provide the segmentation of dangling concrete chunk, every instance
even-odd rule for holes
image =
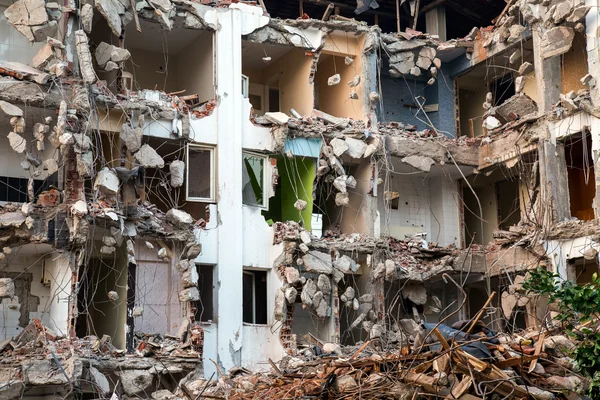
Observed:
[[[194,223],[194,221],[190,214],[184,211],[175,209],[170,209],[166,214],[166,219],[174,225],[181,227],[186,227]]]
[[[94,183],[94,190],[100,190],[103,194],[108,195],[117,195],[119,188],[119,180],[116,174],[112,170],[105,166],[98,174]]]
[[[346,154],[353,158],[357,159],[362,158],[368,145],[364,141],[352,138],[347,138],[345,142],[348,146],[348,149],[346,150]]]
[[[134,156],[139,163],[146,168],[164,168],[164,161],[162,157],[150,146],[148,144],[144,144],[140,149]]]
[[[140,149],[142,145],[143,132],[142,132],[141,128],[133,128],[126,124],[123,124],[119,135],[120,139],[125,145],[127,149],[132,153],[134,153]]]
[[[0,100],[0,110],[1,110],[6,114],[11,117],[23,117],[23,113],[22,109],[12,104],[5,101]]]
[[[328,253],[325,253],[317,251],[313,251],[303,256],[304,265],[307,271],[312,272],[326,274],[331,274],[333,269],[331,257]]]
[[[183,186],[184,181],[185,163],[180,160],[174,160],[169,166],[171,176],[170,178],[171,186],[175,188]]]
[[[21,136],[18,134],[14,132],[10,132],[7,137],[8,137],[9,143],[13,150],[18,153],[21,154],[25,152],[26,150],[27,143],[25,139]]]
[[[75,32],[76,45],[76,49],[79,61],[80,72],[86,84],[91,84],[95,83],[97,79],[94,70],[92,58],[88,42],[88,38],[83,30],[79,30]]]
[[[575,34],[572,28],[565,26],[557,26],[552,28],[544,33],[541,43],[541,56],[546,59],[563,54],[571,49]]]

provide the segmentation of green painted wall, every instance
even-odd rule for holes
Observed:
[[[311,220],[313,209],[313,200],[312,196],[313,184],[315,177],[315,159],[306,157],[295,157],[291,159],[282,156],[277,158],[277,163],[280,180],[280,184],[276,196],[272,198],[271,207],[272,217],[274,220],[304,222],[304,226],[307,230],[311,231]],[[299,211],[293,206],[297,199],[306,200],[307,204],[306,210]]]

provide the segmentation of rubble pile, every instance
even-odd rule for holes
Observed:
[[[398,348],[383,349],[379,341],[373,339],[348,348],[329,343],[301,351],[296,355],[284,358],[279,364],[271,363],[272,368],[269,373],[253,373],[239,368],[213,381],[187,379],[181,383],[192,395],[201,398],[256,399],[297,398],[353,398],[412,399],[418,396],[433,396],[451,398],[513,398],[556,399],[577,398],[587,390],[588,380],[574,372],[573,360],[567,355],[577,346],[558,331],[527,331],[520,334],[496,334],[479,321],[461,321],[451,327],[441,324],[417,324],[412,319],[413,332],[405,331],[405,339]]]

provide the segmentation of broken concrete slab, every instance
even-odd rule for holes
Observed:
[[[528,74],[534,71],[534,65],[529,62],[524,62],[519,68],[519,75],[523,76]]]
[[[538,109],[536,104],[530,97],[523,93],[520,93],[513,96],[500,105],[495,108],[496,116],[500,117],[506,122],[512,121],[530,114],[537,113]]]
[[[352,301],[355,297],[355,293],[356,295],[354,288],[350,286],[348,286],[343,294],[340,296],[340,300],[344,302]]]
[[[349,204],[349,197],[348,193],[344,193],[338,192],[335,197],[335,202],[337,206],[348,206]]]
[[[526,81],[526,77],[522,76],[520,76],[515,79],[515,91],[517,94],[523,92],[523,90],[525,86]]]
[[[412,68],[415,66],[414,53],[410,52],[404,52],[406,53],[395,54],[391,56],[389,61],[390,69],[390,75],[393,77],[397,77],[409,74]]]
[[[341,82],[341,78],[340,74],[334,74],[334,75],[329,77],[327,82],[328,84],[328,86],[333,86],[337,85]]]
[[[116,373],[120,378],[124,392],[129,396],[142,396],[151,391],[154,383],[154,377],[149,370],[141,370],[123,370]]]
[[[541,57],[545,59],[564,54],[571,49],[575,34],[573,28],[565,26],[556,26],[543,33],[540,48]]]
[[[81,7],[80,12],[80,20],[84,31],[88,34],[90,34],[92,29],[93,13],[93,8],[91,4],[90,3],[86,3]]]
[[[310,244],[312,240],[311,237],[311,233],[307,231],[301,231],[300,234],[300,238],[303,244]]]
[[[192,267],[182,273],[181,279],[181,283],[184,288],[189,288],[196,287],[198,283],[199,277],[198,271],[197,268]]]
[[[343,193],[347,193],[346,183],[347,179],[347,176],[343,175],[340,176],[334,179],[333,184],[333,185],[339,192]]]
[[[117,0],[95,0],[95,7],[106,20],[112,32],[115,36],[120,37],[122,33],[122,24],[121,15],[125,14],[125,9],[124,4]]]
[[[283,126],[287,125],[288,122],[290,118],[288,115],[282,112],[268,112],[264,114],[264,116],[268,121],[274,124]]]
[[[33,42],[36,40],[33,30],[48,25],[49,21],[44,0],[18,0],[7,8],[4,12],[7,21],[12,25],[30,41]]]
[[[119,179],[115,173],[108,167],[104,167],[97,175],[94,184],[94,190],[99,190],[105,195],[113,196],[117,194],[119,189]]]
[[[149,144],[144,144],[139,151],[134,154],[135,159],[139,162],[139,164],[147,168],[164,168],[164,160]]]
[[[312,300],[314,296],[317,291],[317,286],[312,279],[308,279],[304,285],[301,294],[301,300],[304,305],[308,306],[312,306]]]
[[[319,251],[312,251],[307,254],[303,256],[304,265],[307,271],[312,272],[326,274],[331,274],[333,269],[331,257],[328,253],[324,253]]]
[[[417,169],[425,172],[429,172],[431,170],[431,166],[436,163],[432,158],[425,156],[412,155],[407,157],[402,158],[401,161],[408,164]]]
[[[25,222],[26,218],[22,213],[23,212],[17,211],[19,212],[8,212],[0,215],[0,227],[19,227]]]

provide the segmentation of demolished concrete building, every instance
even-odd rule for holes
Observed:
[[[598,9],[596,1],[378,1],[274,1],[104,0],[58,3],[41,0],[0,1],[0,124],[8,137],[0,147],[5,172],[0,179],[0,294],[3,316],[0,329],[0,398],[34,398],[71,393],[75,381],[79,392],[148,398],[162,390],[184,390],[178,382],[189,373],[209,379],[233,368],[269,369],[273,361],[316,344],[352,345],[371,339],[400,344],[419,321],[436,322],[451,314],[448,323],[471,319],[483,306],[487,323],[500,330],[540,327],[549,316],[547,303],[519,294],[526,271],[541,266],[583,284],[598,270],[598,248],[600,115]],[[452,275],[469,296],[465,307],[459,307],[464,294],[442,277]]]

